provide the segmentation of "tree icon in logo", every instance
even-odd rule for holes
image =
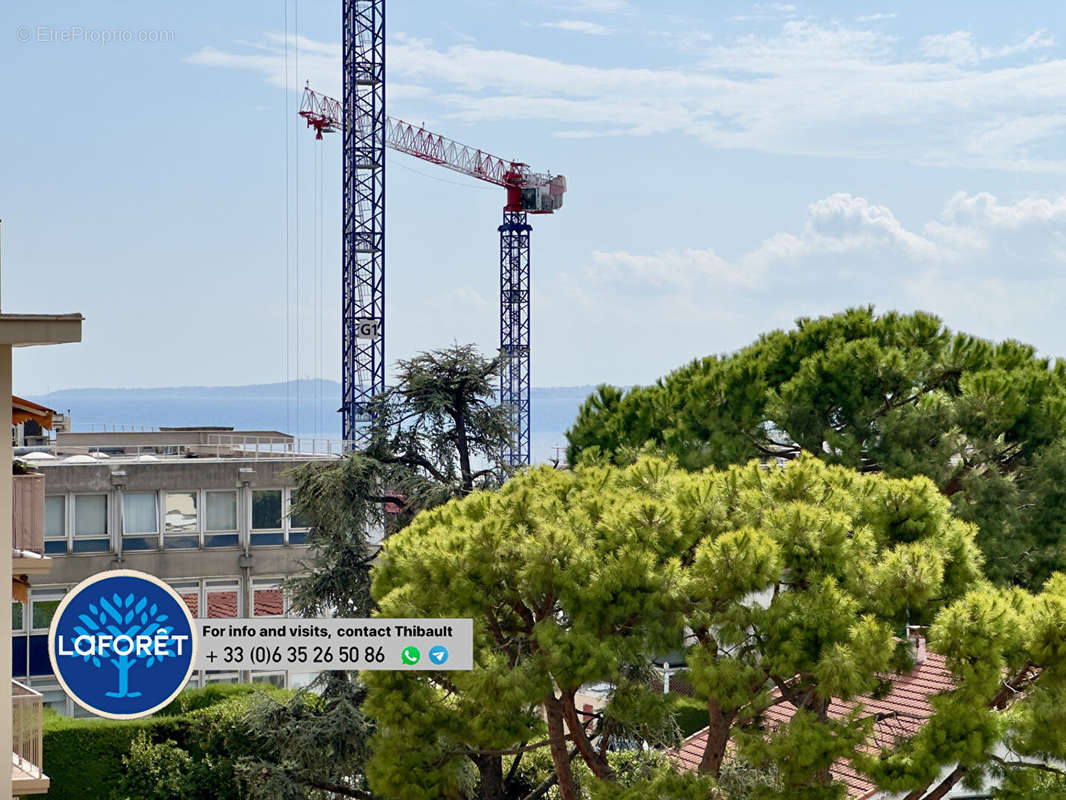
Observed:
[[[156,649],[137,647],[138,637],[153,637],[158,633],[171,633],[174,627],[162,625],[168,620],[168,615],[160,613],[156,603],[149,604],[147,598],[143,596],[138,599],[130,592],[124,599],[116,592],[109,598],[101,596],[97,604],[89,603],[90,614],[79,614],[78,618],[84,625],[73,625],[73,630],[81,636],[97,636],[105,632],[113,637],[113,642],[122,637],[122,641],[130,641],[125,653],[113,643],[111,648],[111,655],[103,658],[118,671],[118,691],[105,693],[112,698],[139,697],[142,693],[129,690],[129,670],[140,661],[145,661],[145,668],[150,668],[165,657],[173,657],[178,654],[173,650],[164,650],[156,654]],[[91,661],[94,667],[101,668],[104,662],[95,653],[82,656],[85,662]]]

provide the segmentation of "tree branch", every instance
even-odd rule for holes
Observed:
[[[1066,776],[1066,771],[1042,762],[1029,762],[1017,760],[1009,761],[989,753],[988,758],[1006,767],[1019,768],[1031,768],[1055,774],[1061,776]]]
[[[538,800],[546,794],[558,781],[558,773],[554,772],[521,800]],[[575,748],[569,752],[568,758],[571,763],[579,751]]]

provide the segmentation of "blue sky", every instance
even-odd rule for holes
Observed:
[[[558,215],[533,219],[533,370],[535,385],[648,382],[695,356],[736,349],[766,330],[855,304],[935,312],[954,327],[984,336],[1025,339],[1048,355],[1065,355],[1066,260],[1066,7],[1056,2],[877,2],[815,3],[455,0],[390,4],[388,20],[388,112],[497,154],[568,176],[569,191]],[[0,75],[8,102],[0,137],[0,216],[3,220],[3,310],[85,313],[84,343],[22,352],[16,356],[16,388],[28,394],[79,386],[220,385],[339,375],[339,136],[317,144],[295,115],[303,81],[336,95],[340,86],[339,3],[233,2],[197,6],[129,3],[6,5],[0,13]],[[391,152],[388,159],[387,313],[389,361],[454,341],[475,341],[489,352],[497,345],[497,234],[503,191]]]

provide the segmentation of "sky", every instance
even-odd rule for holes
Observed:
[[[533,222],[532,368],[534,385],[645,384],[696,357],[735,350],[765,331],[855,305],[938,314],[950,327],[993,339],[1020,338],[1048,356],[1066,356],[1066,6],[1058,2],[857,2],[775,3],[624,0],[393,2],[387,11],[387,113],[568,180],[564,208]],[[7,100],[0,135],[0,195],[4,312],[84,313],[83,343],[18,351],[15,360],[15,390],[30,394],[87,386],[231,385],[340,375],[340,137],[316,141],[296,114],[304,82],[337,97],[341,87],[339,2],[230,2],[213,4],[95,3],[4,4],[0,12],[0,77]],[[389,362],[454,342],[475,342],[488,353],[498,345],[498,232],[504,191],[392,151],[387,158],[386,330]]]

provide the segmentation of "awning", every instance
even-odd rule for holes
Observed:
[[[54,410],[13,395],[12,400],[12,424],[17,424],[28,421],[35,421],[44,429],[53,429],[53,414],[58,413]]]

